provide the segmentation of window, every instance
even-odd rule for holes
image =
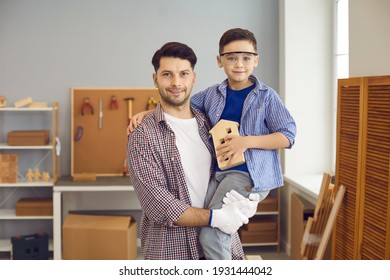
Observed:
[[[336,24],[337,28],[336,31],[337,35],[336,40],[336,55],[337,79],[344,78],[349,78],[349,29],[348,4],[348,0],[337,0],[337,7],[336,5],[337,13],[337,20]]]
[[[337,116],[337,80],[340,79],[349,77],[349,14],[348,9],[349,5],[348,0],[336,0],[336,6],[335,39],[336,43],[335,50],[335,74],[334,72],[335,80],[334,92],[333,105],[333,135],[332,152],[333,156],[332,165],[332,171],[335,172],[336,154],[336,144]]]

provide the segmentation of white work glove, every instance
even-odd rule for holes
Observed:
[[[220,209],[210,210],[210,220],[209,225],[214,228],[217,228],[223,232],[228,234],[232,234],[238,230],[243,224],[247,224],[250,220],[242,213],[248,206],[247,201],[235,201],[228,205],[224,205],[224,207]]]
[[[260,195],[257,193],[252,193],[249,195],[249,199],[244,197],[236,191],[234,190],[229,191],[231,192],[226,193],[226,195],[222,202],[226,203],[223,206],[239,201],[243,201],[247,200],[248,202],[247,207],[242,207],[240,212],[248,218],[250,218],[254,216],[257,211],[257,206],[261,199]]]

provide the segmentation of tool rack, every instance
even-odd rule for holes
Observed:
[[[159,100],[158,92],[156,88],[71,88],[71,175],[74,179],[77,176],[113,176],[123,176],[126,153],[127,135],[126,131],[129,120],[129,112],[133,115],[139,112],[147,110],[148,105],[148,101],[152,98]]]

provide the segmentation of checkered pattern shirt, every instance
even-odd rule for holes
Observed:
[[[174,222],[178,220],[185,210],[192,206],[179,153],[175,143],[175,136],[173,131],[166,122],[159,104],[156,109],[145,117],[142,122],[129,137],[127,148],[130,177],[142,207],[142,218],[140,228],[140,233],[142,252],[145,259],[166,260],[171,259],[196,260],[200,258],[199,228],[193,227],[175,226]],[[197,122],[200,136],[213,156],[213,151],[209,137],[210,126],[205,116],[193,110]],[[243,259],[244,254],[237,232],[232,237],[232,259]],[[213,178],[214,164],[210,168],[210,178]]]

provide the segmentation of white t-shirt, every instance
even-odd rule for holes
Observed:
[[[164,113],[167,122],[174,132],[176,139],[176,145],[179,151],[191,200],[193,207],[204,208],[204,202],[208,186],[211,161],[211,156],[209,151],[199,135],[198,126],[195,118],[187,119],[180,119]]]

